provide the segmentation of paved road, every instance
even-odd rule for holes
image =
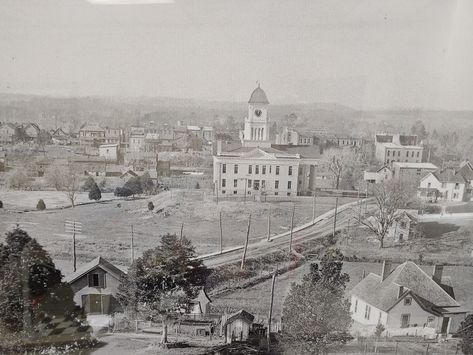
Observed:
[[[334,209],[325,214],[325,218],[319,221],[314,225],[302,230],[293,233],[292,246],[296,245],[300,243],[316,239],[320,239],[333,232],[334,216]],[[289,252],[290,236],[289,234],[271,241],[261,240],[260,242],[249,244],[247,251],[246,258],[254,258],[275,252],[281,250]],[[244,248],[241,246],[232,251],[204,258],[205,265],[209,267],[213,267],[240,262],[242,258]],[[351,218],[351,223],[355,222],[352,216],[353,210],[350,208],[343,208],[342,206],[337,214],[337,223],[336,230],[340,230],[346,227],[349,219]]]

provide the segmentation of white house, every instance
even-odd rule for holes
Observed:
[[[13,143],[13,139],[15,134],[16,127],[15,124],[8,122],[3,122],[5,123],[0,123],[0,143]]]
[[[453,288],[443,283],[443,266],[436,266],[431,277],[414,263],[410,261],[405,262],[392,270],[390,262],[384,261],[381,275],[370,273],[363,279],[350,291],[351,299],[351,314],[354,321],[363,325],[374,327],[379,324],[383,325],[390,335],[426,335],[454,333],[458,328],[459,323],[464,319],[466,312],[455,299]]]
[[[461,173],[449,168],[430,173],[423,177],[419,182],[418,195],[420,198],[429,202],[435,202],[439,200],[458,202],[469,199],[470,184]]]
[[[387,181],[392,179],[393,173],[392,168],[388,167],[390,166],[385,165],[380,168],[375,170],[376,171],[365,171],[364,174],[364,181],[368,182],[369,183],[376,183],[376,184],[380,183],[384,181]]]
[[[396,216],[395,220],[388,230],[388,233],[386,237],[386,241],[390,241],[394,243],[401,243],[408,240],[418,237],[420,232],[418,226],[418,210],[396,210]]]
[[[117,161],[118,159],[118,155],[119,145],[120,144],[117,143],[113,144],[108,144],[100,145],[99,148],[99,156],[103,157],[107,160],[112,161]]]

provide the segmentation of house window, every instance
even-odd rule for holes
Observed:
[[[289,166],[288,169],[288,175],[291,176],[292,174],[292,166]]]
[[[261,188],[264,189],[265,189],[265,180],[261,180]]]
[[[263,165],[262,168],[262,174],[266,174],[266,165]]]
[[[371,307],[368,305],[366,305],[365,308],[365,316],[364,314],[365,319],[369,320],[370,319]]]
[[[418,150],[417,155],[418,158],[420,156],[420,152]]]
[[[291,196],[291,193],[289,192],[287,192],[287,196]]]
[[[409,151],[406,151],[406,157],[409,157]]]
[[[435,321],[435,317],[433,316],[428,316],[427,319],[427,323],[429,324],[434,322]]]
[[[272,167],[273,166],[269,165],[269,174],[273,173],[272,172]]]
[[[226,179],[222,179],[222,187],[226,187]]]
[[[454,189],[457,190],[459,189],[459,183],[455,183],[455,185]]]
[[[253,180],[249,179],[247,181],[247,187],[250,188],[252,187],[252,181]]]
[[[226,173],[226,164],[223,164],[222,167],[222,173]]]
[[[398,157],[400,157],[400,155],[401,151],[398,151]]]
[[[406,228],[407,226],[406,222],[404,221],[402,221],[400,225],[401,225],[401,228]]]
[[[234,174],[238,174],[238,164],[235,164],[234,167]]]
[[[225,194],[227,192],[224,190],[222,190],[222,194]]]
[[[259,174],[259,165],[255,165],[255,174]]]
[[[409,306],[412,304],[412,299],[411,297],[407,297],[405,298],[404,299],[404,305]]]
[[[401,317],[401,328],[405,328],[409,327],[410,319],[410,314],[402,314]]]
[[[390,151],[388,149],[387,151],[387,155],[389,158],[390,154]]]
[[[259,190],[260,185],[260,181],[258,180],[254,180],[253,186],[254,190]]]
[[[88,283],[89,287],[104,287],[105,281],[105,276],[104,274],[92,273],[88,275]]]
[[[235,189],[238,185],[238,180],[236,179],[234,179],[234,185],[233,183],[234,187]]]
[[[276,166],[275,174],[278,175],[279,175],[279,171],[280,167],[278,166]]]
[[[414,151],[411,152],[411,157],[414,157]]]
[[[248,168],[248,174],[252,174],[252,165],[249,165]]]
[[[429,182],[427,186],[429,188],[431,188],[431,183]],[[443,185],[442,183],[442,187],[445,187]]]
[[[275,189],[278,189],[279,187],[279,180],[275,180]]]
[[[289,191],[292,187],[292,182],[290,181],[289,180],[287,184],[287,188]]]
[[[358,299],[355,299],[354,309],[354,313],[356,313],[358,308]]]
[[[447,186],[446,182],[442,182],[442,183],[441,187],[444,188],[446,188],[446,184]],[[429,187],[430,187],[430,186],[429,185]]]
[[[237,192],[236,189],[235,191],[234,189],[233,194],[235,194],[236,196]]]

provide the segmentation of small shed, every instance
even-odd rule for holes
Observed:
[[[231,343],[235,341],[248,341],[253,322],[254,316],[246,311],[245,310],[241,310],[228,316],[224,324],[224,327],[226,343]]]

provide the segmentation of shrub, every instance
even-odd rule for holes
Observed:
[[[41,199],[40,198],[37,204],[36,208],[41,211],[46,209],[46,206],[43,200]]]
[[[100,189],[96,183],[94,181],[94,184],[89,192],[88,196],[90,200],[95,200],[97,201],[101,199],[101,193]]]
[[[148,204],[148,210],[151,211],[153,210],[155,206],[154,205],[152,201],[149,201]]]
[[[125,187],[117,187],[114,192],[114,195],[118,197],[128,197],[134,194],[133,193],[130,189],[129,189]]]
[[[89,192],[93,189],[96,184],[96,183],[92,176],[88,176],[83,185],[82,186],[82,191]]]

